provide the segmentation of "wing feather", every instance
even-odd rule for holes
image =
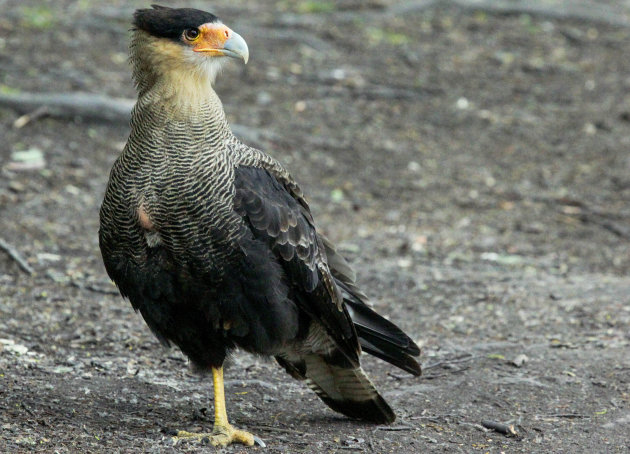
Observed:
[[[314,225],[308,206],[301,197],[301,193],[295,185],[285,186],[273,175],[264,169],[251,166],[240,166],[235,169],[235,188],[234,209],[245,221],[256,238],[265,242],[279,260],[292,289],[294,298],[301,308],[325,328],[347,357],[358,364],[358,356],[360,349],[354,325],[343,303],[343,297],[327,264],[325,251]]]

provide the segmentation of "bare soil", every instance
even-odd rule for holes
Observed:
[[[423,348],[424,375],[417,379],[366,356],[364,366],[400,416],[394,426],[373,426],[337,416],[271,361],[242,354],[233,358],[226,374],[230,420],[265,439],[268,453],[323,452],[409,453],[420,452],[626,452],[630,451],[630,35],[628,2],[582,1],[567,15],[561,0],[528,2],[545,7],[530,14],[514,9],[467,6],[465,1],[396,3],[392,0],[322,2],[240,1],[193,2],[214,12],[249,42],[251,59],[246,67],[231,65],[216,84],[227,113],[248,141],[283,160],[309,196],[318,225],[349,256],[376,308],[405,329]],[[0,107],[0,238],[13,248],[14,257],[0,249],[0,452],[214,452],[215,448],[193,442],[172,443],[172,429],[209,430],[212,423],[211,380],[194,375],[178,350],[164,350],[106,277],[97,244],[98,211],[110,167],[126,140],[126,124],[44,116],[16,129],[16,111]],[[0,92],[87,92],[134,98],[126,56],[130,13],[146,2],[0,0]],[[16,170],[17,151],[41,152],[46,162],[30,162],[31,170]],[[517,435],[499,433],[483,427],[486,420],[512,425]],[[263,449],[232,446],[224,452],[257,452]],[[34,271],[31,275],[14,259],[19,254]]]

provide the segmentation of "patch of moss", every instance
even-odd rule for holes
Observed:
[[[20,11],[21,13],[21,25],[28,28],[39,29],[49,29],[56,23],[56,19],[52,10],[47,5],[37,5],[39,6],[27,7],[22,7]]]
[[[2,84],[0,84],[0,93],[3,94],[15,94],[20,93],[20,90],[16,88],[12,87]]]
[[[386,43],[395,46],[400,46],[408,43],[411,40],[408,36],[401,33],[394,32],[380,28],[374,27],[367,27],[366,32],[367,36],[371,44],[375,45],[377,44]]]
[[[328,1],[306,1],[300,3],[297,8],[298,12],[303,13],[328,13],[336,10],[335,3]]]

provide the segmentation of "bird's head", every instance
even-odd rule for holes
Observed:
[[[154,84],[159,78],[167,78],[169,83],[185,83],[206,82],[213,83],[227,57],[239,59],[247,63],[249,55],[247,44],[241,36],[226,26],[213,14],[196,9],[186,8],[169,8],[152,4],[152,9],[138,9],[134,15],[134,34],[131,46],[131,60],[134,66],[134,78],[140,90]]]

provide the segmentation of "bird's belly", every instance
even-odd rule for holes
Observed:
[[[231,349],[238,347],[251,352],[264,355],[275,355],[297,336],[301,322],[298,308],[286,295],[278,294],[274,276],[263,276],[258,281],[244,275],[240,266],[223,264],[221,272],[197,274],[191,264],[175,264],[162,245],[151,249],[143,267],[130,262],[122,268],[127,270],[126,277],[117,281],[123,292],[128,295],[134,308],[139,311],[150,328],[163,343],[177,345],[199,369],[220,366]],[[243,285],[243,277],[249,285]]]

